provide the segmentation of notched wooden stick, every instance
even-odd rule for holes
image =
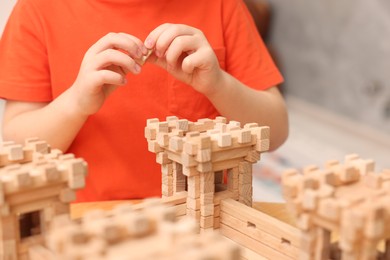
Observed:
[[[136,62],[140,65],[142,65],[140,66],[144,65],[147,60],[153,52],[153,49],[149,49],[146,55],[142,56],[140,59],[136,59]]]

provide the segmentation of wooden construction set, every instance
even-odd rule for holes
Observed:
[[[46,142],[35,139],[27,139],[24,146],[10,142],[4,142],[0,151],[0,237],[0,259],[27,259],[28,249],[33,245],[42,243],[52,221],[56,216],[69,213],[69,203],[75,199],[75,190],[83,188],[85,184],[85,176],[87,172],[87,165],[84,160],[75,158],[72,154],[63,155],[59,150],[51,150]]]
[[[300,259],[337,259],[341,256],[342,260],[355,260],[390,259],[390,170],[385,170],[379,173],[374,172],[374,162],[370,160],[364,160],[353,154],[345,157],[345,163],[341,164],[337,161],[328,161],[322,170],[315,166],[307,166],[301,175],[297,170],[286,171],[283,175],[282,183],[284,188],[284,195],[289,206],[293,211],[298,220],[298,227],[302,230],[301,241]],[[336,246],[332,246],[332,233],[336,233],[339,238]],[[382,248],[381,252],[377,251],[380,243]]]
[[[95,211],[88,213],[81,219],[71,221],[69,215],[69,202],[75,199],[75,190],[84,188],[87,171],[87,163],[79,158],[53,150],[45,142],[35,139],[27,139],[24,146],[8,142],[3,143],[0,153],[0,235],[0,259],[30,259],[34,260],[53,259],[199,259],[338,259],[349,260],[390,259],[390,171],[374,174],[374,163],[351,154],[343,165],[335,161],[329,161],[323,171],[314,166],[307,166],[301,175],[297,170],[287,170],[282,177],[283,191],[288,206],[297,218],[297,228],[272,217],[252,207],[252,166],[269,147],[270,128],[254,124],[241,125],[234,121],[227,122],[226,118],[204,119],[193,122],[175,117],[167,117],[166,121],[148,119],[145,131],[149,151],[156,153],[156,160],[161,166],[163,199],[148,199],[143,203],[135,205],[122,205],[109,212]],[[338,242],[332,241],[331,233],[338,233]],[[381,242],[381,251],[376,249]]]

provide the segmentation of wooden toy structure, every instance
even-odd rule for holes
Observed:
[[[135,206],[123,205],[110,212],[93,211],[76,221],[69,221],[69,202],[75,199],[75,190],[84,187],[87,165],[83,160],[50,148],[45,142],[35,139],[28,139],[24,146],[8,142],[3,143],[0,152],[0,259],[75,259],[79,260],[96,259],[198,259],[279,259],[355,259],[359,260],[390,259],[390,170],[375,174],[373,161],[362,159],[355,155],[347,156],[345,164],[330,160],[323,171],[311,165],[301,174],[296,170],[285,171],[282,179],[285,196],[289,206],[297,217],[300,230],[251,207],[252,203],[252,166],[269,147],[269,128],[251,124],[241,125],[236,121],[227,122],[225,118],[201,119],[197,123],[168,116],[167,121],[148,119],[145,131],[149,150],[156,153],[157,162],[161,164],[163,198],[157,201],[170,206],[166,207],[154,200],[148,200]],[[241,245],[242,255],[236,245],[210,231],[218,229],[220,234]],[[335,248],[331,240],[331,234],[337,232],[340,239]],[[377,249],[377,245],[383,241],[381,253]],[[201,236],[196,235],[200,229]]]
[[[64,155],[58,150],[51,150],[46,142],[35,139],[28,139],[24,146],[8,142],[3,142],[0,152],[0,232],[1,239],[0,244],[0,259],[26,259],[29,247],[36,244],[42,244],[44,235],[49,227],[50,223],[55,216],[69,212],[69,202],[75,199],[75,190],[84,187],[84,180],[87,170],[87,164],[81,159],[77,159],[71,154]]]
[[[334,259],[353,260],[390,259],[390,170],[379,173],[374,173],[374,162],[370,160],[364,160],[355,155],[350,155],[345,158],[345,163],[341,164],[337,161],[330,161],[326,163],[325,169],[322,170],[315,166],[307,166],[301,175],[297,170],[286,171],[283,175],[282,183],[285,197],[290,207],[298,219],[298,226],[302,230],[300,259]],[[332,233],[337,233],[339,237],[338,243],[333,248],[331,238]],[[377,248],[381,241],[384,249],[378,252]]]
[[[157,119],[149,119],[145,128],[145,136],[148,142],[149,151],[156,153],[156,161],[161,164],[162,174],[162,193],[164,197],[180,199],[186,198],[184,206],[187,210],[181,214],[192,217],[199,223],[201,232],[210,229],[219,229],[222,234],[242,245],[250,251],[249,259],[294,259],[298,256],[299,236],[298,230],[291,226],[252,208],[252,164],[260,160],[261,153],[269,150],[269,141],[270,131],[269,127],[253,124],[247,124],[242,127],[239,122],[232,121],[228,122],[224,117],[218,117],[214,120],[208,119],[203,119],[193,122],[172,116],[161,122]]]
[[[106,260],[128,259],[135,260],[165,260],[169,259],[176,260],[182,259],[197,260],[207,259],[220,260],[239,260],[240,254],[240,249],[238,245],[225,239],[216,233],[198,234],[196,223],[192,219],[184,218],[176,221],[176,213],[174,208],[163,204],[158,200],[150,201],[137,205],[126,204],[120,205],[109,212],[96,210],[89,212],[79,221],[71,221],[68,216],[63,215],[54,219],[51,228],[46,237],[46,246],[38,245],[30,248],[30,256],[32,260],[46,260],[50,259],[69,260],[79,260],[83,259]]]
[[[215,233],[198,236],[196,221],[187,219],[175,220],[183,214],[185,199],[172,198],[148,200],[138,205],[122,205],[110,212],[96,211],[88,213],[82,220],[70,221],[69,203],[75,199],[75,190],[84,187],[87,165],[85,161],[70,154],[63,155],[59,150],[52,150],[46,142],[34,138],[26,140],[24,146],[10,142],[3,142],[0,152],[0,236],[0,259],[8,260],[21,259],[41,260],[62,259],[70,260],[97,259],[180,259],[199,260],[204,259],[227,260],[238,260],[240,256],[240,247]]]

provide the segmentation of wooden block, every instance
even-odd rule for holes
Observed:
[[[163,185],[167,185],[173,188],[173,175],[167,175],[163,174],[162,177],[162,183]]]
[[[68,167],[68,184],[69,188],[74,189],[79,189],[84,187],[85,185],[85,177],[87,173],[87,164],[81,159],[75,159],[67,163]]]
[[[198,146],[200,150],[209,149],[211,148],[211,140],[210,136],[201,136],[198,141]]]
[[[214,217],[212,216],[201,216],[200,219],[200,227],[203,228],[207,229],[208,228],[213,228],[214,224]]]
[[[248,162],[240,162],[238,165],[239,173],[242,174],[250,174],[251,176],[252,172],[252,164]]]
[[[303,201],[302,206],[304,210],[307,210],[314,211],[317,209],[318,205],[318,193],[314,190],[310,189],[306,189],[303,194]]]
[[[341,182],[345,184],[352,183],[357,181],[360,179],[360,175],[356,168],[352,167],[342,167],[341,170],[339,177]]]
[[[196,176],[192,176],[187,178],[188,186],[188,196],[191,198],[199,198],[200,196],[200,176],[198,175]]]
[[[307,213],[303,213],[298,216],[297,224],[296,222],[297,227],[303,231],[307,231],[311,229],[313,226],[313,224],[312,215]]]
[[[183,151],[189,155],[196,155],[198,150],[198,145],[194,143],[186,142],[183,145]]]
[[[182,119],[177,121],[176,122],[176,128],[180,130],[187,131],[188,131],[188,128],[189,124],[188,120]]]
[[[219,116],[215,118],[214,122],[217,123],[226,123],[227,121],[227,119],[225,117]]]
[[[201,214],[201,216],[205,217],[210,216],[214,216],[214,204],[210,204],[204,205],[201,204],[200,210]]]
[[[186,185],[187,181],[185,175],[183,175],[183,171],[182,166],[178,163],[174,163],[173,166],[173,173],[174,171],[173,177],[174,193],[184,191],[186,190]]]
[[[157,132],[155,128],[147,127],[146,128],[145,126],[144,135],[147,140],[155,140],[156,138]]]
[[[252,151],[254,150],[251,151],[250,150],[245,158],[245,160],[249,162],[254,163],[258,162],[260,159],[260,152],[256,151]]]
[[[169,143],[169,134],[165,132],[158,132],[156,138],[158,144],[162,147],[168,147]]]
[[[181,163],[184,167],[188,167],[197,166],[198,164],[198,163],[195,158],[195,157],[190,155],[186,153],[182,153],[180,159],[174,161],[182,162]],[[170,155],[174,155],[172,154],[170,153]]]
[[[22,160],[23,158],[23,146],[19,144],[16,144],[12,142],[3,142],[3,144],[2,151],[6,153],[8,155],[8,159],[9,161],[13,161]]]
[[[197,170],[202,173],[211,172],[212,170],[212,163],[210,162],[205,162],[203,163],[199,163],[197,166]]]
[[[200,174],[196,167],[183,167],[183,174],[188,177],[196,176]]]
[[[321,174],[321,182],[325,183],[325,184],[336,187],[341,185],[341,181],[338,175],[336,175],[333,171],[327,170],[323,170]]]
[[[201,214],[200,215],[200,210],[195,210],[187,208],[187,212],[186,210],[187,217],[188,216],[197,220],[200,220]]]
[[[251,131],[248,129],[244,129],[240,131],[238,135],[238,140],[237,138],[238,143],[242,144],[249,143],[251,142],[252,134],[251,136]]]
[[[229,122],[228,125],[228,126],[232,126],[241,128],[241,123],[237,121],[233,121],[233,120]]]
[[[30,187],[33,185],[33,181],[31,177],[30,176],[29,172],[25,172],[27,171],[21,169],[21,170],[15,172],[14,175],[15,184],[14,185],[18,188],[16,189],[21,189],[25,188]]]
[[[165,152],[161,152],[156,154],[156,162],[162,165],[166,164],[170,164],[172,161],[168,158],[168,154]]]
[[[270,128],[267,126],[262,126],[260,127],[254,127],[250,128],[251,132],[257,136],[257,139],[262,140],[269,140],[270,138]]]
[[[139,59],[135,59],[136,63],[137,63],[141,66],[143,66],[151,55],[152,55],[153,51],[153,49],[148,49],[147,53],[140,58]]]
[[[196,156],[196,160],[199,162],[204,163],[202,162],[207,162],[211,161],[211,149],[203,149],[199,150]]]
[[[152,127],[150,126],[156,127],[157,125],[158,122],[159,124],[159,119],[157,118],[153,118],[151,119],[147,119],[146,124],[148,127]]]
[[[264,140],[257,139],[257,141],[255,147],[256,151],[260,152],[264,152],[269,150],[270,146],[270,140],[268,139],[262,139]]]
[[[168,122],[159,122],[155,125],[157,125],[156,130],[157,128],[157,134],[160,133],[169,133],[169,127]]]
[[[340,218],[341,210],[336,200],[332,198],[328,198],[326,199],[322,199],[319,203],[319,205],[318,214],[326,219],[328,219],[332,221],[338,221]]]
[[[215,190],[214,178],[214,174],[215,173],[211,172],[200,173],[200,192],[203,193],[213,193]]]
[[[324,259],[329,259],[330,257],[330,244],[331,246],[330,239],[330,231],[326,230],[322,228],[317,228],[317,238],[315,252],[315,259],[321,260]]]
[[[240,173],[239,176],[238,180],[239,186],[243,185],[248,184],[252,185],[252,174],[250,173]]]
[[[175,152],[179,152],[183,150],[183,142],[182,138],[177,136],[174,136],[169,139],[169,149],[175,151]]]
[[[219,131],[218,135],[219,134],[228,132],[227,131],[227,124],[225,123],[216,123],[214,129]]]
[[[50,152],[50,148],[48,144],[44,141],[38,139],[32,138],[30,139],[26,139],[25,143],[25,147],[29,148],[30,149],[34,152],[45,154],[49,153]]]
[[[168,163],[166,164],[162,164],[161,166],[162,174],[165,175],[173,175],[173,165],[172,163]]]
[[[159,145],[157,141],[153,140],[154,141],[148,141],[148,150],[149,152],[158,153],[163,151],[163,148]]]
[[[217,143],[219,147],[228,147],[232,145],[232,137],[230,133],[222,133],[218,136],[217,140]]]
[[[203,205],[209,205],[214,203],[214,198],[216,194],[213,192],[209,192],[211,193],[204,193],[200,194],[200,204]]]

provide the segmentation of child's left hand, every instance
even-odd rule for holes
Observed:
[[[178,24],[169,24],[168,23],[159,26],[151,32],[144,42],[145,46],[149,49],[155,49],[148,61],[157,64],[165,69],[176,78],[181,81],[192,86],[196,90],[206,95],[214,92],[218,82],[222,79],[223,73],[220,68],[218,60],[212,48],[208,42],[205,36],[200,30],[186,25]]]

